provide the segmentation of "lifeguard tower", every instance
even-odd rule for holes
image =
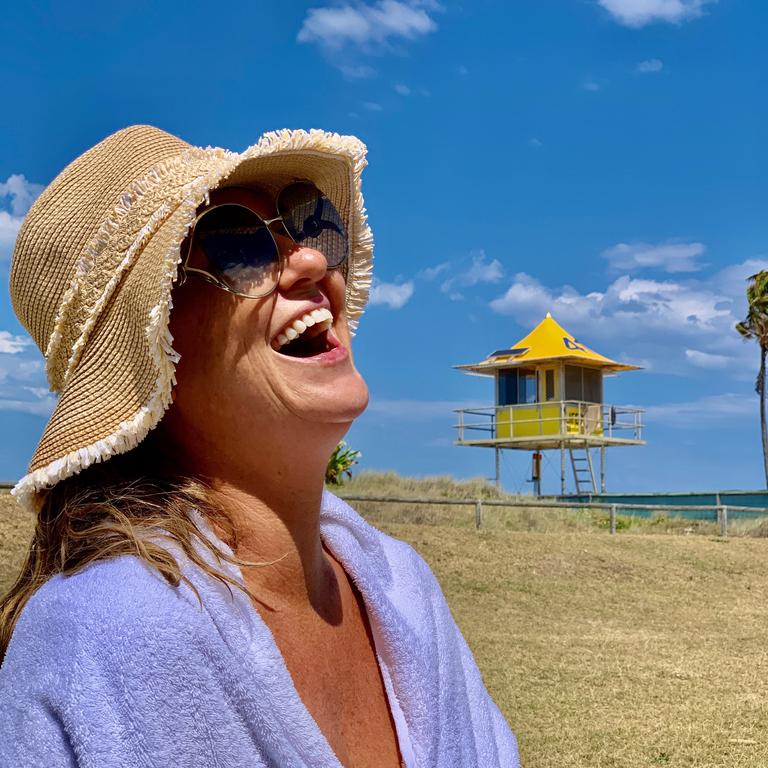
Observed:
[[[458,409],[458,434],[457,445],[495,448],[496,480],[499,484],[499,456],[502,449],[528,450],[533,452],[532,475],[535,495],[541,494],[541,466],[542,450],[558,450],[560,454],[560,482],[562,495],[567,494],[566,473],[566,453],[570,458],[575,494],[605,492],[606,448],[612,446],[642,445],[642,409],[604,404],[603,379],[622,371],[637,370],[638,366],[616,362],[586,347],[563,328],[548,314],[533,331],[511,348],[498,350],[481,362],[454,366],[471,374],[493,377],[495,382],[495,405],[491,408]],[[599,479],[596,475],[593,453],[599,453]]]

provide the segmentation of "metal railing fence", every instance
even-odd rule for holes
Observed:
[[[612,439],[642,440],[643,423],[642,419],[643,409],[567,400],[462,409],[453,409],[458,416],[458,423],[453,425],[458,431],[458,441],[467,441],[500,438],[516,439],[537,436],[560,436],[564,437],[591,436]],[[466,417],[480,417],[472,420]]]
[[[600,510],[607,511],[609,515],[610,533],[616,535],[618,515],[626,510],[645,511],[653,513],[682,512],[698,511],[711,513],[712,520],[718,523],[721,537],[728,537],[729,513],[733,513],[753,518],[768,517],[768,508],[760,508],[731,505],[698,505],[694,506],[591,502],[568,502],[534,498],[511,500],[485,499],[444,499],[409,497],[391,497],[348,494],[338,493],[339,497],[348,502],[363,502],[376,503],[448,505],[473,507],[475,528],[479,530],[483,527],[483,507],[563,509],[586,510]]]
[[[457,499],[383,496],[356,494],[346,494],[342,492],[336,494],[345,501],[384,504],[443,505],[472,507],[474,512],[474,526],[479,531],[483,526],[483,511],[485,507],[525,508],[532,509],[599,510],[608,511],[611,534],[616,534],[618,515],[628,511],[644,511],[652,513],[678,513],[698,511],[711,514],[710,520],[717,522],[721,537],[727,537],[729,524],[732,519],[731,513],[750,518],[768,517],[768,508],[760,508],[735,505],[665,505],[572,501],[558,501],[534,497],[504,500],[494,499]],[[8,491],[13,487],[14,483],[0,482],[0,491]]]

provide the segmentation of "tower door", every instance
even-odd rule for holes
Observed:
[[[539,371],[539,402],[546,402],[555,401],[559,399],[558,390],[558,372],[556,366],[548,367],[542,367]]]

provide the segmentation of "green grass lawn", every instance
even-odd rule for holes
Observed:
[[[441,582],[458,623],[473,650],[489,689],[518,736],[524,768],[679,766],[750,768],[768,765],[768,542],[763,538],[739,537],[721,540],[711,535],[676,535],[642,531],[611,536],[586,515],[580,522],[549,520],[543,530],[537,529],[536,512],[507,519],[505,525],[476,532],[471,526],[432,519],[413,525],[402,511],[395,516],[378,515],[376,522],[382,529],[411,543],[428,561]],[[9,496],[0,496],[0,592],[10,585],[30,533],[30,522],[15,509]]]

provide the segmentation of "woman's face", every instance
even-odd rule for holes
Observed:
[[[174,348],[181,356],[176,368],[177,383],[174,404],[167,414],[205,442],[229,440],[234,449],[239,440],[275,445],[325,432],[336,442],[367,405],[368,395],[366,384],[354,366],[344,304],[345,280],[339,269],[328,269],[323,253],[297,244],[273,228],[285,263],[275,291],[267,297],[254,299],[234,295],[195,276],[173,289],[170,325]],[[329,330],[297,352],[305,356],[292,356],[290,345],[279,349],[289,327],[313,311],[317,321],[330,311],[332,318]],[[263,189],[255,187],[214,190],[210,202],[239,202],[247,205],[267,219],[276,215],[273,197]],[[205,262],[195,241],[189,263],[200,266]],[[305,331],[307,339],[323,327],[322,319]]]

